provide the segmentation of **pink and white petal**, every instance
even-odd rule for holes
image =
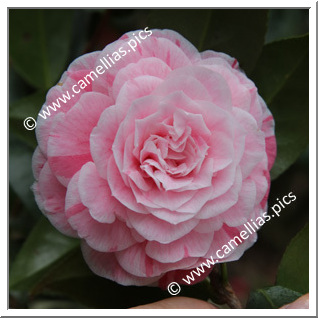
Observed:
[[[146,255],[145,250],[144,252],[146,242],[142,243],[136,244],[128,248],[123,251],[115,253],[116,258],[122,268],[129,273],[135,276],[143,277],[147,277],[160,276],[162,272],[158,271],[154,271],[155,265],[153,259]]]
[[[100,54],[100,51],[96,51],[94,52],[88,53],[81,56],[75,59],[69,66],[67,70],[71,72],[73,72],[83,70],[87,70],[88,72],[92,70],[94,67],[97,59]]]
[[[141,191],[134,183],[130,182],[130,186],[133,192],[136,202],[140,203],[146,207],[153,208],[163,208],[168,209],[172,211],[177,211],[183,206],[192,200],[195,195],[196,195],[196,191],[189,190],[180,192],[172,191],[162,191],[154,186],[153,189],[146,192]]]
[[[38,180],[40,173],[43,168],[45,163],[46,163],[47,159],[41,151],[39,146],[37,146],[33,154],[32,159],[32,168],[33,174],[35,179]]]
[[[245,140],[247,133],[237,122],[235,125],[236,126],[235,133],[233,141],[234,149],[234,160],[235,164],[239,164],[243,156],[245,148]]]
[[[63,213],[65,200],[66,189],[56,178],[52,172],[48,162],[46,162],[43,167],[39,175],[38,182],[36,183],[38,192],[36,194],[36,200],[40,208],[46,212],[44,213]]]
[[[126,138],[130,135],[135,132],[135,121],[146,117],[152,114],[158,110],[159,98],[155,96],[144,96],[134,101],[130,107],[126,116],[124,120],[120,125],[115,138],[112,148],[114,156],[116,162],[120,172],[122,171],[123,167],[123,161],[125,145]]]
[[[243,182],[242,186],[237,203],[229,209],[220,215],[215,218],[221,220],[229,226],[232,227],[242,225],[247,222],[253,213],[255,205],[256,195],[256,187],[254,181],[246,178]]]
[[[205,158],[200,169],[195,176],[192,181],[191,184],[183,186],[178,190],[197,190],[212,186],[212,182],[214,170],[214,158]]]
[[[80,198],[82,202],[89,210],[90,215],[97,221],[103,223],[112,223],[115,221],[117,213],[120,216],[127,212],[127,208],[120,204],[112,195],[107,181],[101,178],[98,173],[95,164],[91,162],[87,162],[81,169],[79,178],[78,187]]]
[[[56,114],[61,112],[65,113],[74,106],[84,92],[88,91],[88,89],[83,89],[79,94],[72,95],[72,86],[78,84],[76,80],[69,76],[69,72],[71,73],[76,72],[82,70],[89,72],[93,69],[95,62],[99,52],[93,52],[84,55],[78,58],[71,63],[66,72],[63,73],[58,83],[53,87],[49,90],[46,96],[46,100],[39,113],[43,115],[42,110],[47,112],[47,107],[50,106],[54,107],[53,103],[58,104],[62,107],[55,106],[56,111],[50,108],[49,107],[50,115],[46,115],[46,119],[38,115],[37,121],[37,125],[36,132],[37,140],[42,151],[45,156],[47,153],[47,143],[53,121]],[[63,99],[65,103],[59,100],[59,98]],[[63,93],[65,96],[64,98]]]
[[[140,118],[135,119],[133,123],[134,125],[134,144],[135,148],[134,151],[134,155],[142,161],[144,161],[146,156],[142,155],[146,150],[146,153],[153,152],[150,148],[147,152],[147,146],[149,146],[145,141],[152,135],[157,136],[164,136],[168,134],[168,128],[162,123],[168,118],[172,118],[173,114],[176,109],[173,105],[168,105],[163,102],[158,105],[154,105],[152,109],[153,113],[145,114]],[[153,150],[158,151],[156,146]],[[155,146],[151,142],[150,146]],[[141,111],[139,107],[137,111]],[[140,157],[138,155],[141,150]],[[141,117],[141,115],[137,116]]]
[[[247,131],[247,135],[245,138],[245,149],[240,164],[242,171],[243,179],[249,176],[252,171],[257,164],[263,159],[265,151],[265,144],[264,133],[259,129],[255,120],[250,114],[237,108],[233,108],[233,113],[236,118],[241,125]]]
[[[232,250],[231,253],[227,254],[223,259],[219,259],[219,263],[235,261],[241,258],[244,253],[252,246],[253,246],[257,239],[257,235],[258,234],[254,233],[250,235],[249,236],[246,240],[242,240],[242,244],[241,244],[236,247],[236,245],[234,245],[235,249]],[[242,229],[245,230],[247,229]]]
[[[152,241],[156,241],[160,243],[166,244],[176,240],[182,237],[187,234],[198,224],[199,220],[193,219],[177,224],[170,224],[169,222],[159,219],[152,215],[142,215],[138,213],[130,212],[127,216],[132,227],[141,235],[147,240]]]
[[[145,207],[141,204],[137,202],[135,197],[130,187],[125,184],[119,171],[115,161],[114,156],[111,156],[108,163],[107,172],[107,178],[110,189],[112,194],[118,201],[129,209],[136,212],[141,213],[149,213]]]
[[[266,105],[263,99],[259,96],[258,97],[258,101],[261,107],[262,111],[262,124],[261,128],[264,133],[265,133],[265,138],[270,137],[275,135],[275,123],[272,115],[270,111]]]
[[[277,146],[276,137],[274,136],[269,137],[265,138],[266,147],[266,151],[268,158],[268,170],[271,170],[272,166],[273,167],[277,153]]]
[[[100,80],[93,83],[94,91],[99,91],[104,92],[107,86],[110,97],[112,93],[112,88],[115,79],[119,71],[132,63],[136,63],[141,59],[152,57],[158,58],[168,65],[171,69],[187,65],[191,63],[182,50],[169,40],[163,38],[149,37],[138,45],[134,51],[128,44],[130,40],[134,40],[133,31],[125,34],[126,41],[119,40],[107,46],[102,52],[99,57],[108,59],[107,54],[111,54],[121,48],[129,53],[123,56],[103,74],[99,78]]]
[[[221,170],[216,173],[215,173],[212,184],[213,190],[212,200],[213,199],[217,197],[218,197],[228,191],[235,182],[237,167],[234,163],[233,163]],[[242,170],[241,168],[241,172],[243,176]]]
[[[52,126],[55,120],[55,116],[61,113],[65,113],[72,108],[79,99],[82,94],[77,94],[72,97],[69,92],[71,92],[71,88],[76,82],[75,80],[69,77],[63,75],[62,78],[65,77],[65,82],[60,85],[60,82],[49,90],[46,96],[46,100],[41,109],[39,113],[37,118],[36,137],[40,148],[43,154],[47,156],[47,144],[49,136],[51,132]],[[62,98],[65,102],[60,101],[59,98]],[[63,98],[63,94],[65,95]]]
[[[89,246],[98,251],[103,252],[112,252],[124,249],[136,243],[136,241],[133,237],[130,230],[125,223],[116,219],[112,224],[100,223],[92,218],[87,208],[82,204],[78,189],[78,185],[80,172],[77,172],[73,177],[68,185],[66,196],[65,207],[66,212],[65,213],[69,223],[77,232],[79,237],[85,240]]]
[[[268,170],[270,170],[274,164],[277,153],[277,146],[276,139],[274,131],[274,128],[275,124],[272,116],[270,114],[263,122],[262,127],[262,131],[264,131],[265,135],[266,153],[268,157]]]
[[[230,138],[234,138],[235,132],[239,126],[235,123],[235,119],[230,112],[226,111],[215,105],[211,102],[203,100],[193,100],[182,91],[177,91],[165,97],[162,102],[170,106],[176,107],[193,114],[199,114],[203,117],[205,124],[210,132],[219,131],[227,134]]]
[[[127,227],[129,223],[129,227],[131,232],[133,236],[136,241],[136,242],[140,243],[145,241],[145,238],[138,233],[134,228],[130,227],[129,221],[127,217],[127,213],[126,216],[126,218],[122,221],[125,221],[127,225]]]
[[[176,211],[172,211],[167,209],[162,208],[160,209],[152,208],[148,208],[149,212],[156,217],[163,220],[168,222],[172,224],[177,224],[188,220],[194,217],[194,213],[181,213]]]
[[[249,177],[249,179],[253,180],[256,186],[256,194],[255,205],[258,205],[264,198],[268,192],[269,191],[270,183],[269,173],[267,167],[267,161],[265,157],[254,169]]]
[[[175,178],[166,173],[159,170],[155,171],[154,170],[153,178],[160,183],[165,191],[169,191],[171,190],[181,192],[179,191],[187,190],[191,190],[195,188],[195,187],[200,188],[199,181],[197,184],[193,184],[193,178],[186,177],[180,178]]]
[[[232,164],[220,171],[215,174],[212,180],[212,187],[201,189],[195,193],[195,195],[185,204],[180,207],[177,211],[180,212],[184,212],[189,213],[194,212],[198,213],[203,207],[206,203],[213,199],[214,201],[218,197],[225,193],[232,187],[235,182],[236,174],[237,167],[233,164]]]
[[[254,135],[251,133],[248,134],[245,140],[245,149],[244,153],[240,162],[240,166],[242,170],[243,179],[249,176],[257,165],[259,163],[260,163],[263,158],[265,154],[265,141],[263,137],[263,133],[261,132],[256,133]]]
[[[90,152],[89,142],[90,134],[96,125],[103,110],[110,106],[111,100],[107,96],[94,92],[84,94],[76,105],[66,114],[61,113],[56,116],[55,123],[49,137],[48,144],[48,159],[52,170],[60,181],[66,186],[73,175],[87,162],[92,160]]]
[[[230,189],[223,194],[207,202],[196,215],[197,218],[205,220],[218,215],[224,212],[230,208],[235,204],[236,204],[238,200],[239,192],[242,186],[242,176],[241,171],[239,167],[237,167],[233,185],[230,188]]]
[[[122,87],[119,92],[116,101],[116,105],[120,105],[125,115],[129,111],[135,101],[142,97],[150,95],[163,81],[163,80],[157,77],[148,75],[143,75],[127,81]]]
[[[233,139],[229,137],[226,133],[219,131],[212,131],[212,134],[210,138],[209,143],[210,147],[208,156],[213,158],[213,172],[217,172],[225,168],[233,162],[234,154],[234,150]]]
[[[241,231],[246,229],[243,225],[236,227],[230,227],[224,224],[221,229],[215,232],[214,235],[213,241],[208,252],[204,257],[209,258],[212,256],[214,260],[218,260],[219,262],[223,262],[232,261],[240,258],[244,251],[255,243],[257,237],[256,233],[249,234],[246,240],[242,239],[240,236]],[[231,240],[231,244],[229,243]]]
[[[97,59],[95,65],[95,69],[99,66],[107,70],[98,76],[98,81],[94,81],[92,87],[94,92],[99,92],[105,94],[109,96],[114,100],[112,93],[112,88],[114,80],[121,69],[125,68],[129,64],[138,62],[141,58],[140,52],[138,51],[127,53],[128,49],[131,48],[127,45],[128,41],[124,41],[120,39],[107,45],[100,53]],[[122,57],[113,64],[110,59],[115,52]],[[121,54],[117,52],[121,52],[119,50],[123,52]],[[125,53],[126,50],[126,55],[122,54]]]
[[[223,77],[216,72],[210,71],[203,67],[193,66],[189,67],[185,67],[181,69],[178,69],[170,73],[163,83],[163,84],[158,87],[154,94],[159,94],[165,92],[166,94],[175,91],[181,90],[193,100],[204,100],[209,101],[216,105],[220,108],[226,110],[231,110],[232,106],[230,89],[227,84]],[[192,82],[201,84],[200,86],[196,85],[194,88],[202,86],[208,95],[203,95],[193,94],[197,92],[193,88],[188,91],[188,85],[181,89],[182,78],[185,84]]]
[[[237,75],[242,73],[241,72],[232,68],[228,66],[221,65],[219,63],[215,64],[206,64],[205,67],[211,71],[218,73],[227,83],[230,90],[230,96],[232,101],[232,105],[247,111],[250,112],[251,106],[253,99],[253,94],[255,98],[256,91],[256,87],[252,82],[248,82],[247,85],[241,81],[241,78]]]
[[[104,110],[101,115],[97,125],[92,131],[90,135],[90,151],[93,159],[95,163],[99,174],[103,179],[107,179],[107,164],[109,159],[113,154],[112,150],[112,146],[117,132],[121,121],[124,115],[119,106],[113,105]]]
[[[115,99],[117,99],[119,92],[125,83],[133,80],[138,77],[148,75],[152,77],[156,77],[160,79],[164,79],[171,71],[171,69],[164,62],[157,58],[150,57],[148,58],[144,58],[140,60],[136,63],[129,64],[124,68],[120,70],[117,74],[113,84],[113,95]]]
[[[96,274],[103,277],[114,281],[122,285],[128,286],[131,285],[142,286],[149,285],[157,281],[161,277],[141,277],[135,276],[129,273],[122,268],[118,262],[116,258],[115,253],[102,253],[97,251],[93,249],[84,242],[81,245],[84,258],[86,262],[92,271]]]
[[[274,163],[277,153],[277,147],[275,135],[275,123],[272,115],[270,111],[266,105],[263,99],[259,96],[258,95],[258,99],[262,109],[263,113],[262,120],[262,124],[261,128],[265,135],[266,151],[268,158],[268,169],[270,170],[272,167]]]
[[[263,110],[261,105],[263,101],[262,99],[258,94],[257,88],[255,87],[251,89],[250,88],[251,99],[251,103],[250,107],[249,112],[255,119],[257,122],[258,127],[262,128],[263,114]]]
[[[193,44],[187,40],[177,32],[167,29],[160,30],[156,29],[152,29],[152,36],[154,36],[160,38],[165,38],[171,41],[172,42],[183,51],[193,64],[194,63],[200,60],[201,58],[200,54]]]
[[[171,73],[152,93],[151,95],[162,96],[169,100],[169,95],[170,95],[176,92],[181,92],[191,100],[209,100],[210,96],[207,90],[200,81],[195,78],[190,76],[186,76],[181,72],[176,75],[173,73],[178,71],[178,70]],[[184,107],[176,106],[182,109]]]
[[[211,217],[213,218],[204,219],[200,220],[200,221],[193,231],[200,233],[208,233],[210,234],[221,229],[219,228],[222,228],[223,224],[222,220],[219,219],[221,218],[215,218]]]
[[[192,131],[192,134],[197,135],[198,135],[203,138],[206,137],[211,136],[211,132],[206,125],[206,124],[202,115],[203,114],[195,114],[186,112],[182,109],[178,108],[174,111],[173,116],[173,126],[176,132],[181,136],[184,132],[187,126],[191,127]]]
[[[148,242],[145,248],[146,254],[153,259],[159,262],[164,263],[173,263],[189,257],[201,257],[205,255],[209,249],[210,246],[213,239],[213,233],[199,233],[192,230],[190,233],[177,240],[167,244],[162,244],[156,241],[152,241]]]
[[[260,205],[264,210],[268,210],[267,209],[268,202],[267,201],[270,189],[271,180],[270,179],[270,174],[268,170],[265,170],[264,169],[263,174],[265,177],[267,181],[268,186],[267,189],[267,190],[261,202],[260,201]]]
[[[76,232],[73,230],[68,222],[64,212],[65,202],[66,189],[56,178],[52,172],[47,161],[43,167],[39,175],[38,182],[35,182],[32,188],[35,196],[35,199],[40,209],[45,216],[47,216],[51,223],[60,231],[64,234],[69,236],[76,237]]]
[[[164,62],[173,70],[179,68],[192,64],[188,57],[186,55],[179,47],[169,40],[164,38],[159,38],[150,36],[137,47],[137,49],[140,53],[142,57],[155,57],[162,60]]]
[[[172,263],[161,263],[154,260],[145,253],[145,247],[147,243],[145,241],[144,243],[136,244],[130,247],[125,250],[121,251],[115,253],[117,259],[121,267],[130,274],[135,275],[141,277],[148,277],[159,276],[163,273],[167,271],[182,268],[186,268],[193,265],[197,260],[197,258],[185,258],[179,261]]]
[[[193,194],[190,199],[186,203],[179,207],[179,208],[175,210],[180,213],[190,213],[197,214],[202,208],[207,201],[211,198],[213,191],[213,185],[212,187],[208,187],[194,191],[186,191],[191,193],[194,193]]]
[[[217,52],[212,50],[207,50],[200,53],[202,61],[203,62],[208,62],[208,59],[219,59],[227,63],[227,65],[231,67],[236,66],[238,67],[238,63],[236,59],[232,57],[227,54],[221,52]],[[199,63],[201,64],[200,61]]]
[[[130,179],[130,183],[132,180],[136,186],[137,187],[143,191],[148,191],[152,189],[153,187],[153,181],[148,178],[144,178],[141,174],[140,163],[138,159],[133,155],[134,145],[134,135],[132,134],[126,138],[124,153],[123,168],[123,173],[127,175]]]

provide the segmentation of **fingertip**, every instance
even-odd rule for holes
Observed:
[[[309,293],[307,293],[299,298],[293,302],[289,304],[287,304],[281,307],[281,309],[309,309]]]
[[[171,297],[166,299],[156,302],[144,305],[133,307],[130,309],[218,309],[218,308],[211,304],[205,301],[200,300],[187,297]]]

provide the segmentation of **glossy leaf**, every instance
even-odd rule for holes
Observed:
[[[36,147],[37,143],[35,135],[35,130],[27,130],[24,126],[24,120],[28,117],[32,117],[36,120],[39,112],[42,106],[45,101],[45,95],[46,95],[44,91],[39,91],[26,97],[20,99],[11,104],[9,110],[9,126],[10,132],[12,132],[22,140],[34,149]]]
[[[286,82],[295,72],[307,55],[309,47],[309,39],[308,35],[276,41],[268,44],[264,46],[262,53],[256,66],[251,76],[251,78],[257,85],[259,93],[269,105],[278,93],[279,93],[286,83]]]
[[[278,270],[277,279],[277,284],[297,291],[303,293],[307,293],[309,290],[309,228],[308,223],[291,241],[286,250],[283,257]]]
[[[212,14],[210,24],[206,31],[205,39],[202,46],[202,50],[210,49],[226,53],[236,58],[239,63],[241,68],[248,74],[252,71],[260,55],[264,43],[267,26],[268,10],[262,9],[247,10],[245,9],[215,9]]]
[[[200,43],[205,41],[205,35],[202,31],[209,26],[212,14],[212,10],[194,9],[160,9],[158,10],[152,10],[148,20],[148,24],[150,29],[158,28],[163,29],[171,29],[178,32],[186,38],[195,46],[200,50]]]
[[[150,28],[159,28],[172,29],[180,33],[184,36],[201,51],[210,49],[226,53],[236,58],[239,62],[241,67],[248,73],[253,69],[262,49],[264,43],[267,26],[267,21],[268,11],[263,9],[254,10],[222,9],[206,10],[198,9],[169,9],[167,10],[154,10],[150,16],[148,23]]]
[[[40,213],[35,202],[31,187],[34,181],[34,177],[32,171],[32,161],[33,149],[23,143],[13,135],[11,133],[10,137],[9,160],[9,182],[12,188],[30,212],[35,213]],[[29,133],[29,130],[24,133]]]
[[[70,10],[18,9],[10,9],[9,14],[9,30],[10,34],[9,43],[9,51],[10,61],[17,72],[30,84],[38,88],[48,89],[56,82],[64,70],[70,46],[72,10]]]
[[[308,53],[308,36],[283,40],[266,45],[253,73],[252,78],[273,114],[275,121],[275,130],[277,141],[277,157],[271,172],[272,179],[276,178],[293,164],[302,152],[306,149],[309,139],[309,76]]]
[[[35,118],[36,119],[39,112],[41,108],[45,101],[45,99],[46,93],[43,91],[39,91],[35,93],[18,100],[11,104],[10,105],[10,110],[9,117],[13,119],[22,119],[22,120],[26,117],[31,116]]]
[[[48,271],[50,267],[56,265],[57,262],[62,260],[70,253],[79,246],[79,240],[67,237],[60,233],[51,225],[47,219],[43,217],[37,224],[22,247],[13,264],[10,273],[10,289],[24,290],[32,288],[41,280],[46,271]]]
[[[54,282],[47,287],[47,289],[57,292],[69,297],[78,302],[90,308],[123,309],[155,302],[166,298],[170,298],[171,296],[166,290],[162,290],[158,287],[136,286],[126,286],[120,285],[115,282],[93,275],[67,279]],[[207,300],[208,298],[208,291],[205,284],[200,283],[191,287],[186,287],[186,290],[178,295],[179,296],[189,297],[198,299]]]
[[[35,287],[33,291],[37,293],[43,290],[52,291],[62,294],[90,308],[127,308],[160,300],[171,296],[168,292],[157,287],[151,287],[123,286],[107,279],[98,276],[91,272],[84,260],[80,249],[76,249],[56,265],[47,270]],[[209,284],[206,280],[193,286],[183,286],[179,296],[191,297],[204,300],[208,300],[209,290]]]
[[[246,308],[251,309],[275,309],[279,308],[284,305],[292,302],[299,298],[302,294],[286,288],[279,286],[275,286],[267,288],[259,289],[251,292]]]

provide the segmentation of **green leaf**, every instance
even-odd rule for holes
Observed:
[[[68,297],[90,308],[128,308],[134,306],[145,304],[160,300],[171,296],[168,292],[157,287],[152,287],[124,286],[117,283],[96,275],[90,270],[84,260],[80,249],[76,249],[70,253],[61,261],[55,266],[46,271],[41,280],[37,284],[35,292],[38,293],[44,291],[56,292]],[[183,286],[180,295],[205,300],[209,298],[209,284],[206,280],[193,286]]]
[[[293,164],[302,152],[306,149],[309,139],[309,79],[308,36],[295,38],[287,39],[271,43],[265,46],[255,69],[251,77],[255,82],[259,90],[260,95],[264,98],[273,114],[275,122],[275,132],[277,140],[277,157],[271,172],[272,179],[276,178]]]
[[[254,70],[250,77],[257,85],[259,93],[269,105],[275,97],[281,90],[284,86],[286,82],[295,72],[307,55],[309,47],[309,39],[308,35],[276,41],[264,46],[262,53]]]
[[[262,9],[231,9],[219,9],[213,11],[210,24],[207,29],[205,39],[203,42],[202,49],[210,49],[226,53],[237,59],[241,67],[246,73],[250,73],[253,69],[260,54],[265,40],[265,36],[267,28],[268,10]]]
[[[297,291],[303,293],[307,293],[309,290],[309,228],[308,223],[291,241],[286,250],[284,254],[278,270],[277,279],[277,284]]]
[[[299,298],[302,294],[286,288],[279,286],[274,286],[268,288],[260,289],[251,292],[246,308],[251,309],[275,309],[279,308],[284,305],[292,302]]]
[[[17,72],[30,84],[38,88],[48,89],[57,81],[64,69],[67,58],[69,52],[71,35],[72,10],[32,9],[10,9],[9,14],[9,30],[10,34],[9,41],[9,51],[10,61]]]
[[[26,117],[31,116],[35,118],[36,119],[39,112],[41,108],[45,101],[46,92],[44,91],[39,91],[26,97],[24,97],[10,104],[9,114],[9,118],[21,120],[24,120]]]
[[[29,292],[33,296],[45,293],[57,293],[65,297],[70,298],[89,308],[125,308],[153,302],[172,296],[166,291],[156,287],[123,286],[102,277],[95,275],[89,268],[83,258],[80,248],[74,248],[63,257],[53,264],[41,271],[33,285],[29,285]],[[182,290],[179,296],[186,296],[204,300],[208,300],[209,290],[209,283],[205,281],[193,286],[182,286]]]
[[[10,145],[9,150],[9,182],[12,188],[21,200],[27,209],[34,214],[39,213],[39,211],[35,202],[31,187],[34,181],[32,170],[32,161],[33,149],[23,143],[13,135],[11,133],[9,141]],[[30,131],[26,131],[27,134]]]
[[[213,10],[191,9],[156,9],[152,10],[148,20],[148,24],[150,29],[158,28],[163,29],[171,29],[181,34],[191,42],[195,46],[200,50],[200,43],[205,40],[206,35],[202,32],[209,26]]]
[[[90,308],[102,308],[109,309],[114,308],[118,309],[123,308],[129,308],[135,306],[146,304],[168,298],[172,296],[165,290],[163,290],[158,287],[136,286],[124,286],[112,281],[92,274],[93,275],[85,275],[77,277],[71,277],[64,280],[59,279],[46,286],[46,289],[63,294],[84,305]],[[182,286],[182,292],[177,296],[182,296],[205,300],[205,301],[209,298],[208,288],[209,284],[206,282],[202,282],[192,286]]]
[[[153,10],[148,22],[150,28],[165,28],[172,29],[180,33],[196,46],[200,51],[209,49],[226,53],[236,58],[239,62],[241,67],[248,73],[253,69],[262,49],[264,43],[267,26],[268,10],[260,9],[255,10],[221,9],[208,10],[186,9],[170,9],[168,10]]]
[[[9,113],[9,126],[10,132],[12,132],[22,140],[34,149],[37,145],[35,134],[35,130],[27,130],[24,126],[24,119],[28,117],[32,117],[36,120],[39,112],[41,108],[45,101],[46,92],[42,91],[39,91],[35,93],[26,97],[20,99],[10,104]]]
[[[46,290],[60,293],[90,308],[126,308],[149,303],[172,296],[168,292],[157,287],[149,287],[123,286],[107,279],[98,276],[91,272],[84,260],[80,249],[76,249],[73,253],[69,253],[65,259],[56,266],[49,270],[38,284],[40,286]],[[193,286],[183,286],[179,296],[185,296],[205,300],[209,298],[209,284],[206,280]]]
[[[161,300],[170,296],[170,294],[166,294],[158,288],[154,287],[122,286],[114,282],[95,275],[90,277],[81,277],[55,282],[47,287],[52,291],[57,292],[74,300],[89,308],[99,309],[124,309]]]
[[[10,284],[9,282],[10,289],[17,290],[27,290],[34,287],[43,277],[48,270],[64,258],[75,249],[79,247],[79,240],[67,237],[60,233],[51,225],[47,219],[43,217],[36,225],[21,249],[14,262],[11,269],[9,278]]]
[[[125,308],[156,301],[166,297],[165,292],[157,288],[149,287],[123,286],[102,277],[100,277],[91,272],[84,260],[80,249],[76,249],[71,253],[61,262],[56,266],[47,271],[38,284],[37,292],[44,290],[61,294],[76,301],[89,308]]]

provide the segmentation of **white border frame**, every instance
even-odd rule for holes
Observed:
[[[211,309],[150,309],[146,310],[138,309],[24,309],[7,309],[7,299],[8,295],[7,284],[1,284],[1,301],[0,314],[7,316],[91,316],[164,316],[168,315],[175,316],[255,316],[316,316],[316,191],[316,74],[316,13],[317,5],[315,1],[284,1],[278,0],[262,1],[239,1],[240,7],[236,6],[238,2],[229,0],[217,1],[198,0],[193,3],[195,7],[190,6],[190,8],[253,8],[312,8],[309,10],[310,60],[310,128],[309,155],[310,161],[309,165],[310,171],[309,185],[310,201],[310,220],[309,224],[310,234],[310,298],[308,310],[300,309],[291,310],[269,309],[224,309],[211,313]],[[7,37],[8,31],[8,9],[17,7],[26,8],[24,4],[28,4],[28,8],[34,7],[57,8],[85,8],[100,7],[119,8],[162,8],[166,7],[179,8],[180,1],[163,0],[154,4],[144,1],[135,0],[134,2],[124,1],[119,2],[107,3],[103,1],[91,0],[85,4],[67,0],[59,0],[42,2],[37,0],[21,1],[12,1],[4,0],[1,5],[0,18],[2,39],[6,42],[6,56],[2,58],[1,69],[1,75],[8,74],[8,41]],[[8,238],[7,217],[1,224],[1,251],[8,251],[7,238]],[[8,187],[7,180],[2,179],[2,194],[8,206]],[[7,266],[3,261],[1,264],[2,282],[7,281]],[[8,130],[8,119],[6,123],[2,123],[0,130],[3,142]],[[3,103],[8,105],[8,89],[3,84],[1,88],[2,96],[7,96]],[[1,107],[1,118],[8,118],[6,107]],[[2,158],[2,170],[8,167],[8,159]],[[2,174],[8,176],[8,171]],[[187,4],[183,1],[182,5]]]

